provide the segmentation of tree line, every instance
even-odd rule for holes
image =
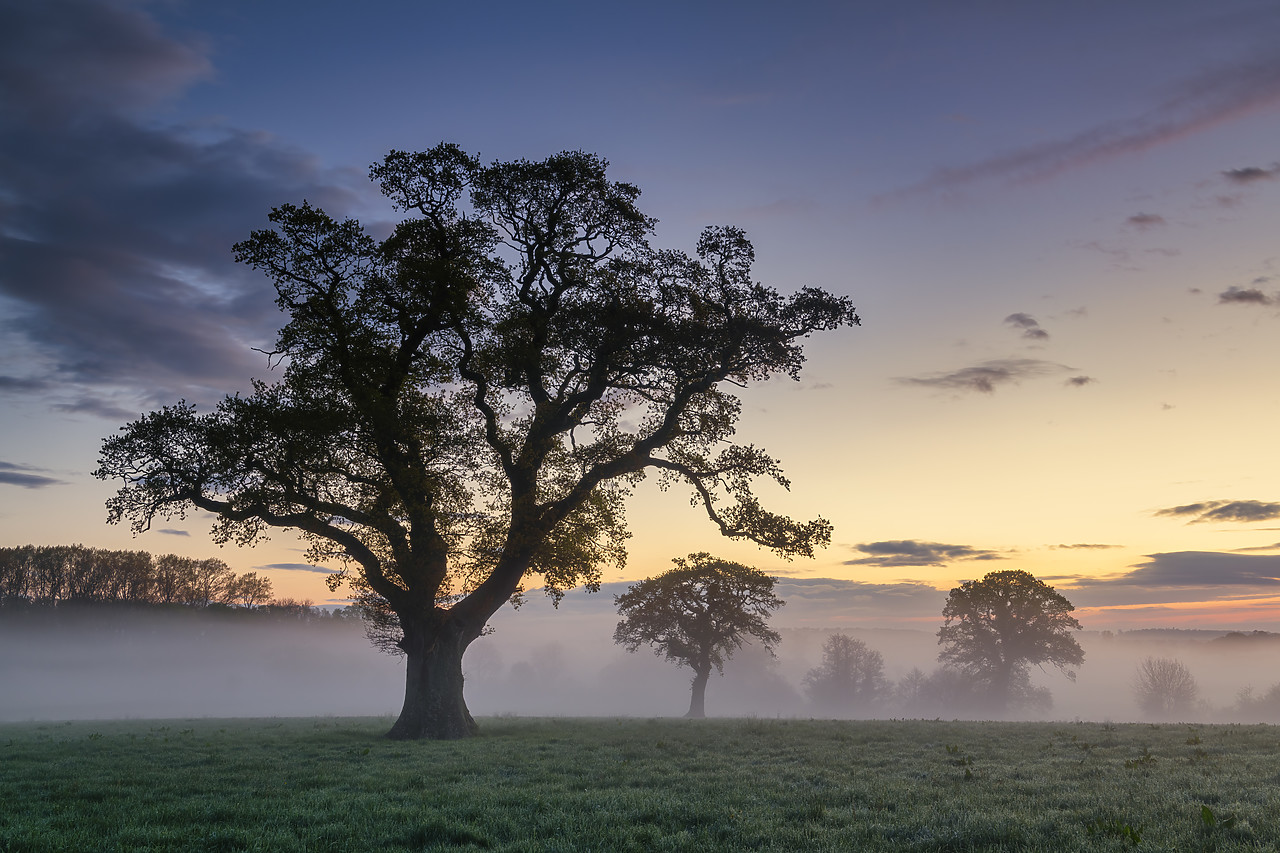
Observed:
[[[73,602],[182,605],[195,608],[208,608],[211,604],[255,609],[272,601],[272,581],[253,572],[237,574],[224,562],[216,558],[198,559],[169,554],[156,557],[145,551],[104,550],[80,545],[28,546],[0,548],[0,607],[53,606]]]

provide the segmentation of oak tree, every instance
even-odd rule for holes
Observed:
[[[883,674],[883,656],[864,642],[841,633],[829,635],[822,648],[822,663],[805,674],[803,682],[807,696],[819,712],[844,716],[868,713],[883,699],[889,690],[889,685]]]
[[[1070,631],[1081,629],[1078,621],[1070,615],[1075,606],[1052,588],[1023,570],[993,572],[951,590],[943,610],[945,622],[938,635],[943,648],[938,660],[953,666],[986,688],[993,710],[1005,710],[1015,699],[1036,699],[1028,677],[1028,666],[1049,664],[1062,670],[1073,680],[1076,674],[1066,667],[1082,665],[1085,655]]]
[[[1189,669],[1179,660],[1171,658],[1147,656],[1139,663],[1136,674],[1134,688],[1139,707],[1152,719],[1188,718],[1194,710],[1199,693],[1198,684]]]
[[[773,593],[775,580],[759,570],[702,552],[673,560],[677,568],[636,583],[614,600],[622,618],[615,629],[614,641],[633,653],[642,645],[653,645],[655,653],[694,671],[688,718],[705,717],[705,690],[712,670],[722,673],[724,662],[747,641],[755,641],[771,655],[781,636],[767,626],[771,613],[785,603]]]
[[[269,359],[280,375],[201,414],[185,400],[143,416],[103,442],[97,476],[124,481],[107,508],[110,521],[130,520],[136,532],[192,509],[214,514],[216,539],[249,546],[273,528],[294,529],[309,541],[312,562],[337,561],[336,583],[349,582],[360,600],[380,604],[392,617],[407,667],[405,701],[391,738],[464,738],[476,730],[463,698],[461,656],[493,614],[533,580],[555,597],[578,584],[597,589],[602,568],[625,560],[624,498],[646,474],[684,483],[723,535],[754,541],[783,555],[807,555],[830,540],[828,521],[798,522],[765,510],[752,490],[758,477],[789,485],[776,460],[755,446],[731,442],[741,406],[730,390],[777,374],[796,378],[808,334],[859,322],[850,300],[808,286],[787,297],[751,279],[754,249],[741,229],[706,228],[693,255],[649,245],[655,221],[637,208],[638,187],[608,179],[603,159],[580,151],[486,165],[450,143],[419,153],[392,151],[370,174],[406,217],[382,240],[305,202],[272,210],[273,226],[235,246],[236,258],[270,277],[286,320]]]

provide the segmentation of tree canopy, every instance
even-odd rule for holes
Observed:
[[[889,684],[883,674],[883,656],[864,642],[841,633],[836,633],[829,636],[822,646],[822,662],[804,676],[804,687],[809,699],[820,712],[845,716],[855,714],[865,714],[884,698],[889,690]]]
[[[747,641],[755,641],[771,655],[781,636],[767,625],[772,612],[786,603],[773,594],[775,580],[756,569],[702,552],[673,560],[677,568],[635,584],[614,600],[622,618],[615,630],[614,641],[633,653],[642,645],[653,645],[655,653],[694,671],[689,717],[705,716],[705,688],[712,669],[722,673],[724,662]]]
[[[607,179],[605,160],[582,151],[485,165],[453,144],[419,153],[392,151],[370,174],[406,218],[379,241],[353,219],[338,220],[306,202],[273,209],[272,225],[234,247],[238,260],[264,272],[275,285],[278,306],[288,316],[269,358],[279,376],[202,414],[184,400],[146,415],[103,443],[97,476],[124,481],[108,505],[109,521],[130,520],[136,532],[194,508],[216,515],[215,538],[250,546],[274,527],[298,530],[310,543],[309,561],[335,561],[357,595],[394,613],[407,661],[406,701],[392,737],[462,737],[475,730],[461,693],[461,655],[493,613],[535,577],[553,597],[578,584],[597,589],[603,566],[624,564],[627,534],[622,501],[646,473],[685,486],[723,535],[750,540],[785,556],[810,555],[830,540],[826,519],[798,522],[764,509],[752,489],[758,477],[789,486],[777,460],[753,445],[731,442],[741,405],[729,390],[779,374],[795,378],[804,360],[801,341],[814,332],[860,322],[849,300],[806,286],[789,297],[751,279],[754,248],[737,227],[707,228],[692,255],[649,245],[655,221],[637,208],[638,187]]]
[[[1152,719],[1188,718],[1193,713],[1199,693],[1198,684],[1189,669],[1179,660],[1171,658],[1147,656],[1138,665],[1134,686],[1136,700],[1142,711]]]
[[[1085,655],[1070,631],[1080,629],[1080,623],[1070,615],[1075,606],[1052,588],[1024,570],[990,572],[979,581],[969,581],[951,590],[943,611],[945,622],[938,635],[943,648],[938,660],[955,667],[988,687],[992,704],[1001,709],[1020,697],[1033,697],[1027,675],[1028,666],[1049,664],[1064,671],[1073,679],[1075,673],[1066,667],[1082,665]]]

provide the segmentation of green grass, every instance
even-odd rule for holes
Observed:
[[[1280,835],[1280,729],[1270,726],[1125,725],[900,721],[510,719],[481,720],[483,735],[470,741],[402,743],[383,740],[389,719],[306,719],[83,722],[0,724],[0,851],[180,851],[513,850],[1045,850],[1273,850]]]

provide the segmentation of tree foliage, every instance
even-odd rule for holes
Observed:
[[[1085,654],[1069,631],[1081,629],[1078,621],[1070,614],[1075,608],[1064,596],[1023,570],[991,572],[978,581],[969,581],[951,590],[943,611],[944,625],[939,631],[939,643],[944,647],[938,659],[985,686],[997,710],[1031,696],[1027,667],[1048,664],[1062,670],[1074,680],[1073,667],[1083,664]]]
[[[288,317],[270,357],[283,374],[202,414],[185,401],[149,413],[104,442],[97,475],[125,483],[108,505],[110,521],[130,520],[136,532],[193,508],[216,515],[215,538],[250,546],[273,528],[294,529],[309,541],[311,562],[334,561],[360,601],[391,613],[407,663],[406,702],[393,737],[460,737],[475,731],[461,694],[461,655],[495,611],[534,578],[554,597],[578,584],[597,589],[603,566],[621,566],[625,558],[624,498],[647,473],[684,484],[723,535],[751,540],[784,555],[809,555],[829,541],[831,525],[821,518],[801,523],[763,509],[752,488],[760,477],[788,486],[778,462],[758,447],[731,442],[740,408],[730,389],[778,374],[795,377],[804,360],[801,341],[811,333],[859,322],[850,301],[807,287],[788,297],[751,279],[754,250],[742,230],[708,227],[694,255],[650,247],[654,221],[637,208],[638,187],[607,179],[605,160],[580,152],[484,165],[452,144],[417,153],[394,151],[370,171],[384,193],[406,216],[385,240],[374,239],[354,219],[338,220],[306,202],[272,210],[272,225],[234,247],[238,260],[264,272],[275,285],[278,306]]]
[[[874,708],[887,694],[889,685],[883,674],[883,656],[864,642],[840,633],[829,635],[823,646],[822,663],[805,674],[803,682],[806,694],[815,707],[824,713],[841,715],[864,714]]]
[[[635,584],[614,599],[621,618],[614,632],[614,642],[634,653],[641,645],[652,645],[656,654],[695,671],[689,716],[700,717],[705,715],[705,686],[712,670],[722,673],[725,661],[746,642],[753,640],[772,655],[781,636],[767,625],[772,612],[786,603],[773,594],[775,580],[754,568],[720,559],[704,552],[673,560],[677,568]]]
[[[1181,661],[1171,658],[1148,656],[1139,663],[1135,677],[1134,688],[1139,708],[1154,719],[1170,719],[1191,714],[1199,694],[1199,688],[1193,675]]]
[[[170,555],[155,557],[146,551],[114,551],[80,546],[28,546],[0,549],[0,605],[21,605],[55,606],[63,602],[104,602],[138,604],[175,604],[202,608],[215,604],[253,607],[267,603],[273,590],[270,580],[253,572],[237,574],[223,561],[211,558],[199,559]]]

